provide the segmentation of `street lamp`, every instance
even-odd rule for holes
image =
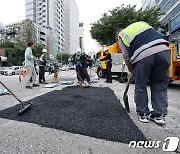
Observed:
[[[1,21],[0,23],[0,35],[4,33],[5,33],[5,26]],[[1,49],[0,51],[0,72],[1,70]]]

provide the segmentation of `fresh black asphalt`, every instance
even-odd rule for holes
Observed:
[[[128,143],[133,140],[137,141],[140,140],[147,140],[142,133],[129,117],[129,116],[111,89],[102,87],[98,88],[86,88],[70,86],[58,91],[58,90],[50,92],[35,98],[29,101],[33,101],[33,107],[20,116],[16,116],[20,108],[20,104],[13,107],[0,111],[0,118],[12,119],[13,120],[27,122],[41,125],[43,127],[53,128],[56,129],[97,138],[117,142]]]

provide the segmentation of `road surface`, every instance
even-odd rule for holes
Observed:
[[[162,145],[167,137],[177,137],[180,139],[180,95],[180,82],[175,82],[170,85],[168,90],[169,106],[168,110],[169,114],[166,118],[167,125],[163,127],[159,126],[152,122],[148,124],[144,124],[138,121],[135,110],[135,105],[133,101],[133,97],[134,85],[131,85],[128,94],[129,95],[130,109],[131,111],[129,115],[135,124],[141,131],[147,139],[155,141],[161,141],[161,145],[158,149],[136,148],[128,148],[128,144],[117,142],[108,141],[92,137],[86,136],[46,127],[42,127],[36,124],[25,122],[21,122],[13,120],[9,120],[4,118],[0,118],[0,154],[14,154],[18,153],[27,154],[40,154],[44,153],[53,154],[127,154],[145,153],[148,154],[163,154]],[[20,98],[25,101],[36,97],[51,91],[56,90],[60,90],[68,86],[66,85],[61,85],[55,88],[43,88],[44,84],[39,87],[31,89],[25,89],[26,78],[23,78],[21,84],[19,81],[17,76],[0,76],[0,80],[13,90],[14,93]],[[105,79],[100,79],[98,83],[93,84],[94,87],[108,87],[112,89],[122,104],[122,95],[126,84],[124,82],[123,84],[118,82],[117,78],[114,77],[113,84],[108,84],[104,83]],[[19,103],[10,95],[0,96],[0,111],[14,106]],[[65,71],[60,73],[60,82],[65,81],[76,81],[76,75],[74,71]],[[52,75],[46,75],[47,81],[50,82],[52,81]],[[93,72],[93,76],[92,79],[98,79]],[[180,153],[180,146],[176,153]],[[0,88],[4,88],[1,85]]]

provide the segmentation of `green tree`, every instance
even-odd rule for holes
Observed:
[[[25,58],[24,59],[24,54],[27,47],[27,43],[25,42],[16,42],[16,43],[8,41],[9,40],[4,40],[0,42],[0,48],[5,48],[5,52],[7,59],[7,65],[10,66],[14,65],[17,66],[21,66]],[[42,49],[45,47],[41,44],[36,42],[35,43],[33,51],[33,54],[39,58],[42,53]]]
[[[162,13],[160,9],[152,8],[148,8],[145,10],[144,11],[141,9],[137,11],[136,8],[136,6],[132,6],[128,5],[128,6],[121,5],[120,7],[116,7],[116,8],[103,14],[101,18],[96,22],[92,24],[91,23],[91,27],[90,34],[91,32],[91,37],[96,40],[99,44],[104,45],[109,45],[113,44],[116,40],[115,39],[114,32],[118,27],[120,28],[124,28],[133,23],[139,21],[144,21],[146,22],[156,29],[159,27],[160,27],[161,23],[158,21],[158,17],[163,14]]]
[[[44,50],[44,45],[43,45],[39,43],[35,42],[33,52],[36,57],[40,57],[42,53],[43,48]]]
[[[8,40],[4,39],[6,40],[1,40],[0,43],[0,48],[13,48],[14,47],[14,43],[9,41],[10,40]]]
[[[68,64],[68,60],[71,56],[71,54],[65,53],[61,53],[57,55],[57,59],[60,63],[62,59],[62,61],[63,64]]]

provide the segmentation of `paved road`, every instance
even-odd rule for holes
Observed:
[[[164,153],[162,149],[162,143],[160,148],[156,149],[129,149],[127,144],[120,143],[107,141],[86,136],[75,134],[70,133],[63,131],[57,130],[50,128],[41,127],[38,125],[30,123],[21,122],[0,118],[0,154],[14,154],[18,153],[31,154],[44,153],[53,154],[121,154],[129,154],[144,153],[148,154],[152,153],[155,154],[159,154]],[[149,139],[163,142],[166,137],[170,137],[172,136],[180,138],[180,100],[180,82],[175,82],[169,86],[168,94],[169,100],[169,114],[166,119],[167,123],[166,127],[160,127],[153,123],[147,124],[143,124],[139,122],[136,116],[135,107],[133,100],[133,95],[134,85],[130,85],[129,95],[129,99],[131,112],[129,115],[134,122],[139,128],[145,136]],[[23,100],[28,100],[53,90],[60,90],[67,85],[62,85],[52,89],[43,88],[43,85],[37,88],[30,90],[25,89],[25,79],[23,79],[21,83],[18,80],[18,76],[9,76],[11,77],[0,76],[1,81],[2,81],[17,94],[17,96]],[[105,79],[100,79],[99,83],[94,84],[93,86],[98,87],[109,87],[113,90],[117,97],[122,102],[122,96],[125,85],[120,83],[116,80],[113,81],[113,84],[104,84]],[[17,104],[18,103],[10,94],[5,96],[0,96],[0,110],[8,108]],[[76,77],[75,71],[66,71],[61,73],[60,77],[60,81],[74,81]],[[51,75],[46,75],[49,82],[53,81]],[[93,78],[98,79],[95,75]]]

